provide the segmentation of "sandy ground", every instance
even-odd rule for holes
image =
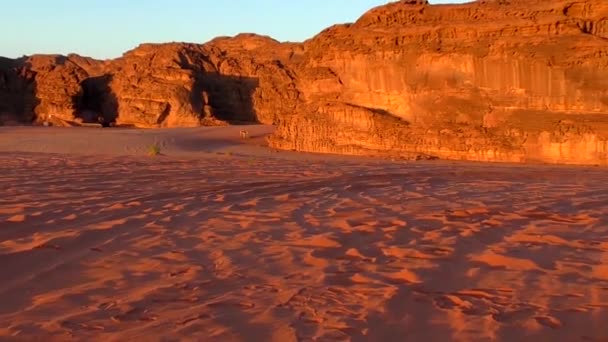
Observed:
[[[156,340],[279,341],[305,340],[406,341],[607,341],[608,337],[608,170],[599,168],[500,165],[444,162],[400,162],[269,152],[257,137],[247,144],[237,139],[239,127],[172,130],[115,130],[20,128],[0,129],[0,339],[30,340],[42,337],[49,340],[152,341]],[[162,143],[164,156],[149,157],[144,154],[149,142]],[[259,136],[268,133],[269,127],[250,127]]]
[[[273,126],[253,125],[244,126],[184,128],[144,130],[142,129],[116,128],[32,127],[0,127],[0,152],[46,152],[70,154],[103,155],[135,155],[142,156],[147,154],[151,145],[159,145],[162,153],[174,157],[198,157],[206,153],[237,153],[251,155],[263,155],[269,153],[268,149],[259,147],[266,144],[264,137],[273,131]],[[243,129],[249,131],[251,139],[241,141],[239,131]]]

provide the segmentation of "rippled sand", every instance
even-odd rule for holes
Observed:
[[[599,168],[500,165],[441,162],[394,162],[284,154],[206,154],[162,157],[0,152],[0,339],[30,340],[38,337],[83,340],[245,340],[276,341],[305,340],[444,341],[525,340],[600,341],[608,339],[608,170]]]

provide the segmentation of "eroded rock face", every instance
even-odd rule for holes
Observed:
[[[301,150],[361,154],[389,154],[397,156],[418,152],[444,158],[504,161],[521,161],[534,160],[567,163],[588,163],[607,164],[608,106],[608,41],[605,37],[605,19],[608,15],[608,3],[600,0],[576,1],[510,1],[483,1],[462,5],[434,6],[414,1],[401,1],[371,10],[353,24],[333,26],[305,43],[305,52],[298,70],[325,70],[321,87],[310,81],[302,87],[303,97],[312,102],[330,99],[343,105],[329,107],[320,105],[314,110],[284,118],[271,142],[274,146]],[[392,133],[381,134],[374,128],[384,125],[386,117],[398,117],[410,125],[388,125],[383,131]],[[367,115],[358,108],[355,114],[345,114],[344,106],[368,109]],[[377,116],[379,110],[388,115]]]
[[[273,147],[307,151],[426,158],[434,157],[492,161],[543,161],[565,163],[608,164],[608,3],[603,0],[485,0],[459,5],[433,6],[422,0],[409,0],[391,3],[371,10],[354,23],[332,26],[304,43],[280,43],[268,37],[244,34],[231,38],[218,38],[205,44],[144,44],[112,61],[97,61],[78,56],[38,56],[0,63],[0,97],[11,99],[0,106],[0,113],[12,113],[26,121],[52,114],[65,119],[100,120],[144,127],[191,126],[245,121],[277,124],[277,133],[269,139]]]
[[[4,67],[0,69],[0,116],[4,118],[5,123],[30,123],[36,121],[53,121],[57,123],[74,120],[82,114],[79,109],[79,100],[82,95],[82,85],[90,76],[90,72],[97,70],[102,63],[95,60],[74,55],[67,56],[53,55],[36,55],[15,60],[5,60]]]
[[[175,44],[168,44],[162,47],[152,44],[146,44],[124,54],[122,58],[112,61],[108,67],[108,74],[105,87],[112,94],[107,97],[105,102],[106,106],[114,112],[118,123],[147,127],[199,126],[202,113],[202,100],[194,96],[197,80],[197,76],[194,71],[182,67],[183,59],[198,52],[199,47],[183,46]]]
[[[25,68],[35,74],[35,82],[36,96],[39,102],[34,111],[38,120],[45,120],[54,117],[64,120],[72,120],[78,115],[77,108],[77,99],[81,91],[81,82],[88,78],[89,74],[77,64],[71,61],[70,57],[58,56],[43,56],[42,55],[29,57],[25,62]]]
[[[232,38],[219,38],[203,45],[211,64],[206,69],[206,75],[203,79],[203,86],[209,92],[213,106],[219,116],[232,121],[255,121],[267,124],[277,123],[278,118],[296,112],[300,99],[300,93],[297,76],[292,66],[288,65],[289,57],[302,50],[301,44],[282,44],[270,38],[251,34],[242,34]]]
[[[66,56],[48,56],[36,55],[23,60],[4,60],[1,71],[0,95],[13,99],[14,103],[1,110],[27,122],[32,120],[45,121],[52,117],[65,122],[75,121],[112,123],[142,127],[175,127],[225,124],[229,122],[258,122],[272,124],[281,116],[295,111],[299,95],[294,74],[278,59],[289,55],[299,44],[282,44],[269,38],[255,35],[240,35],[233,38],[219,38],[205,45],[180,43],[160,44],[143,44],[114,60],[99,61],[74,55]],[[29,89],[36,101],[28,107],[14,102]]]

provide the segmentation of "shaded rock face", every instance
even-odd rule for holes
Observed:
[[[4,58],[0,58],[0,125],[14,124],[19,123],[25,123],[33,121],[35,117],[34,110],[39,102],[35,94],[35,77],[34,73],[20,67],[20,62],[13,60]]]
[[[374,155],[409,158],[443,158],[492,161],[543,161],[563,163],[608,164],[608,3],[603,0],[525,0],[483,0],[468,4],[433,6],[422,0],[397,1],[371,10],[354,23],[332,26],[304,43],[280,43],[268,37],[244,34],[231,38],[218,38],[205,44],[144,44],[114,60],[98,61],[78,56],[35,56],[14,61],[4,59],[0,64],[0,95],[3,99],[0,110],[24,121],[40,120],[52,113],[64,120],[102,121],[146,127],[192,126],[244,122],[258,122],[277,125],[277,131],[270,141],[273,147],[306,151]]]

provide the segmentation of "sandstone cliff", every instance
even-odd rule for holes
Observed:
[[[230,38],[218,38],[204,45],[180,43],[156,44],[143,44],[114,60],[100,61],[75,55],[63,56],[37,55],[17,60],[3,59],[0,64],[0,98],[7,99],[0,108],[0,115],[23,122],[44,121],[55,118],[65,122],[77,121],[113,123],[141,127],[168,127],[210,125],[244,122],[275,123],[278,117],[295,111],[300,96],[293,73],[276,58],[274,54],[288,56],[299,44],[282,44],[268,37],[245,34]],[[31,94],[32,100],[23,103],[24,94]]]
[[[500,161],[538,161],[608,165],[608,3],[603,0],[485,0],[459,5],[430,5],[424,0],[397,1],[371,10],[354,23],[332,26],[304,43],[280,43],[268,37],[244,34],[231,38],[218,38],[205,44],[144,44],[112,61],[101,61],[75,56],[34,56],[17,60],[0,59],[0,120],[44,120],[51,115],[66,121],[75,120],[112,122],[143,127],[172,127],[247,122],[275,124],[278,131],[269,139],[273,147],[305,151],[379,155],[409,158],[441,158]]]
[[[364,154],[388,153],[397,156],[417,152],[444,158],[511,161],[543,160],[552,162],[608,164],[608,46],[607,31],[608,3],[602,0],[574,1],[510,1],[482,1],[460,5],[431,6],[422,1],[403,1],[372,9],[353,24],[333,26],[306,42],[300,70],[326,69],[322,87],[310,82],[303,88],[303,97],[313,104],[313,109],[283,118],[272,141],[273,146],[302,150]],[[394,118],[399,118],[408,124],[394,124]]]

